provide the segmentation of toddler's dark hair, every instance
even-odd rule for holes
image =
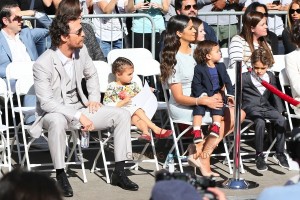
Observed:
[[[200,41],[196,43],[197,45],[197,46],[194,52],[194,58],[198,65],[199,64],[203,64],[207,62],[206,55],[210,53],[211,52],[213,47],[218,46],[218,43],[217,43],[213,41],[207,40],[203,40],[205,41]]]

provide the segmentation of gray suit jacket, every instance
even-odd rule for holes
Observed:
[[[246,72],[242,74],[242,109],[247,113],[245,114],[250,113],[254,111],[261,111],[265,109],[271,110],[276,110],[281,113],[285,110],[284,109],[282,101],[279,97],[271,92],[267,89],[265,91],[262,95],[254,85],[252,82],[250,72]],[[276,87],[276,80],[274,74],[268,71],[267,72],[270,78],[270,84]]]
[[[39,57],[33,67],[34,83],[35,90],[37,97],[36,120],[30,130],[31,136],[37,138],[40,136],[42,130],[43,116],[47,113],[60,113],[64,115],[68,122],[72,122],[77,111],[76,109],[65,105],[66,97],[66,85],[65,78],[67,75],[55,50],[56,49],[49,49]],[[75,58],[74,62],[77,90],[82,103],[84,105],[89,101],[93,101],[100,102],[100,92],[97,71],[89,55],[85,46],[83,48],[75,51]],[[81,86],[81,82],[83,77],[86,79],[86,83],[88,94],[88,99],[84,94]]]

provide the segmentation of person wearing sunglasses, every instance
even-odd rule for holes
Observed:
[[[228,12],[232,12],[236,10],[240,10],[246,1],[247,0],[197,0],[197,4],[199,7],[200,16],[199,17],[201,20],[207,22],[214,30],[218,35],[219,44],[221,48],[223,48],[228,47],[228,43],[231,38],[238,33],[237,25],[238,21],[236,16],[234,15],[225,15],[219,16],[217,15],[201,16],[201,12],[213,12],[217,11]]]
[[[129,112],[121,108],[102,106],[100,100],[99,80],[96,69],[83,42],[86,34],[82,31],[81,18],[81,10],[74,12],[70,12],[56,15],[49,30],[51,41],[51,48],[42,54],[33,65],[34,88],[37,97],[36,114],[36,120],[30,128],[30,135],[35,138],[39,138],[43,127],[48,133],[48,144],[56,175],[57,182],[65,197],[69,197],[73,196],[73,190],[69,182],[65,171],[66,131],[71,124],[76,127],[82,127],[81,130],[85,132],[88,131],[109,129],[113,128],[114,142],[115,169],[112,174],[111,184],[126,190],[137,191],[140,187],[130,180],[127,176],[124,170],[125,164],[125,160],[131,160],[132,150],[130,136],[130,128],[131,120]],[[81,87],[82,78],[86,79],[86,83],[88,90],[88,96],[84,95],[82,85]]]
[[[300,0],[294,0],[290,5],[289,10],[288,8],[288,13],[287,17],[288,25],[283,31],[282,34],[282,38],[285,51],[285,54],[291,53],[293,51],[298,47],[292,42],[291,37],[291,33],[294,26],[295,22],[299,21],[300,17]]]
[[[23,28],[23,21],[22,16],[25,14],[19,7],[17,3],[1,1],[0,6],[0,29],[1,27],[0,36],[0,78],[6,78],[6,68],[8,64],[14,61],[35,61],[39,55],[36,46],[37,38],[45,38],[48,34],[48,30],[39,28],[35,29]]]
[[[185,15],[191,17],[197,17],[198,15],[198,8],[196,0],[175,0],[175,9],[177,14],[180,15]],[[205,33],[206,33],[205,38],[207,40],[211,40],[217,42],[217,38],[215,32],[212,27],[208,25],[205,21],[202,20]]]

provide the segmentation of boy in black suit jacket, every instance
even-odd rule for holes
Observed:
[[[250,72],[247,72],[242,74],[242,109],[246,112],[246,116],[254,122],[255,130],[256,165],[257,169],[261,171],[264,171],[268,169],[263,152],[263,145],[266,119],[267,119],[274,123],[277,136],[276,153],[273,157],[278,163],[281,167],[289,169],[289,165],[286,157],[284,153],[285,133],[285,126],[286,120],[281,114],[284,110],[282,102],[280,98],[268,90],[257,80],[252,76]],[[273,64],[272,55],[268,54],[267,51],[262,48],[259,48],[252,53],[251,59],[251,63],[253,67],[253,71],[262,79],[266,81],[272,85],[276,87],[276,80],[274,74],[266,70]]]
[[[219,63],[221,58],[221,54],[220,49],[217,43],[213,41],[206,40],[197,43],[197,47],[194,53],[194,57],[197,63],[194,70],[194,76],[192,82],[192,97],[200,97],[205,95],[210,97],[214,96],[217,98],[224,98],[224,89],[226,86],[227,94],[231,94],[231,99],[233,102],[233,87],[225,66],[223,63]],[[219,137],[219,133],[220,125],[222,118],[224,114],[224,105],[222,108],[216,109],[207,108],[206,106],[198,105],[198,104],[196,99],[196,105],[193,111],[193,125],[194,143],[198,143],[203,139],[203,135],[201,130],[202,118],[205,114],[206,111],[210,111],[211,116],[212,114],[213,123],[210,128],[210,135],[217,137]]]

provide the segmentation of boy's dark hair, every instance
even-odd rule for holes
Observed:
[[[125,68],[124,66],[127,65],[134,67],[133,63],[128,59],[124,57],[118,57],[112,64],[112,73],[114,74],[118,73],[122,73],[123,72]]]
[[[218,43],[215,42],[210,40],[206,40],[202,41],[196,42],[197,46],[194,52],[194,58],[198,65],[199,64],[203,64],[207,62],[206,55],[210,53],[211,52],[213,47],[218,46]]]
[[[259,48],[255,50],[254,51],[251,56],[251,64],[253,67],[255,63],[260,61],[263,65],[267,65],[270,68],[271,67],[273,63],[269,53],[263,48]]]

